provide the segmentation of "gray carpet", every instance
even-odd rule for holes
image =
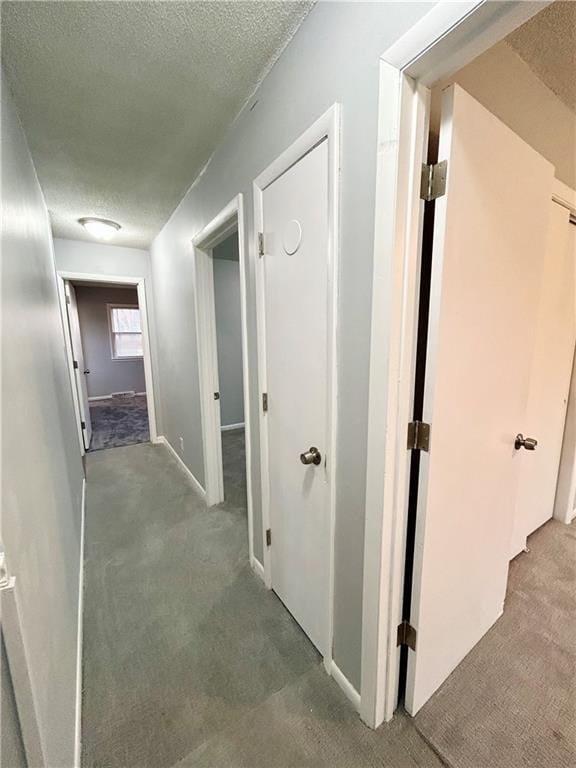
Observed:
[[[92,427],[92,436],[89,450],[92,451],[135,444],[149,441],[149,425],[146,396],[136,396],[129,398],[115,398],[90,402],[90,415]]]
[[[529,552],[521,554],[512,562],[504,614],[416,717],[416,726],[453,768],[571,768],[576,765],[576,594],[575,587],[576,523],[569,526],[551,520],[529,538]]]
[[[191,488],[174,460],[163,446],[145,444],[92,453],[87,456],[87,490],[83,686],[83,768],[198,766],[206,768],[417,768],[440,768],[441,763],[408,719],[401,717],[374,733],[363,725],[335,683],[324,672],[317,652],[274,594],[267,589],[249,567],[246,518],[242,473],[242,434],[224,433],[225,503],[208,510]]]

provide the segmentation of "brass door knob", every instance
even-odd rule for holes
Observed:
[[[320,451],[315,447],[311,447],[307,452],[300,454],[300,460],[302,464],[307,465],[313,464],[315,465],[319,465],[322,459]]]

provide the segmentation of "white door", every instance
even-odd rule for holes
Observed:
[[[526,537],[553,516],[555,498],[570,382],[576,332],[576,257],[573,234],[574,226],[570,224],[570,212],[558,203],[550,201],[550,227],[542,277],[536,341],[531,373],[527,414],[524,426],[525,432],[539,441],[536,450],[521,454],[516,512],[510,557],[514,557],[526,546]]]
[[[414,715],[503,612],[521,451],[515,450],[515,435],[526,431],[525,420],[529,379],[535,336],[538,290],[546,244],[553,177],[552,166],[457,85],[450,87],[443,96],[439,159],[448,161],[446,194],[436,201],[424,417],[431,425],[430,451],[422,454],[416,532],[411,621],[417,632],[416,650],[409,652],[406,707]]]
[[[67,281],[65,285],[67,314],[70,332],[72,351],[74,360],[75,376],[82,427],[82,432],[85,451],[89,448],[92,434],[86,377],[87,373],[85,366],[75,288]]]
[[[271,530],[271,586],[321,653],[327,652],[329,587],[329,511],[327,507],[327,473],[325,463],[328,446],[327,422],[328,352],[328,281],[329,258],[328,225],[328,147],[326,139],[264,189],[262,195],[265,254],[263,258],[264,284],[266,377],[268,410],[265,415],[268,447],[269,503]],[[312,448],[319,452],[316,460],[313,455],[304,458],[318,463],[302,464],[301,455]]]

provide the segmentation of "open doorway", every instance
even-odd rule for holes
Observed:
[[[58,274],[62,308],[63,326],[82,453],[131,445],[150,441],[156,434],[154,415],[149,344],[145,304],[145,291],[142,283],[113,282],[102,278]]]

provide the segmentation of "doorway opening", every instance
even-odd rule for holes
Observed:
[[[57,273],[65,342],[80,443],[82,453],[130,445],[155,440],[156,431],[144,281]]]

